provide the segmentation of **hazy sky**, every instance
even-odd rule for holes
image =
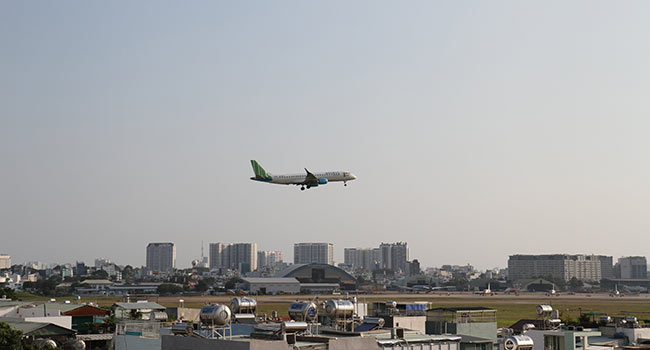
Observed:
[[[329,241],[335,244],[335,260],[343,262],[343,247],[372,247],[384,242],[407,241],[412,256],[427,266],[471,263],[480,268],[506,266],[509,253],[591,253],[613,255],[647,255],[650,242],[650,3],[646,1],[426,1],[388,2],[374,1],[210,1],[174,2],[152,1],[5,1],[0,4],[0,253],[12,254],[12,261],[74,262],[106,257],[121,264],[144,265],[147,242],[175,241],[179,268],[200,256],[201,241],[208,242],[256,242],[261,250],[282,250],[291,262],[293,242]],[[257,159],[266,170],[274,173],[346,169],[359,177],[345,188],[338,182],[304,192],[297,187],[251,182],[250,159]]]

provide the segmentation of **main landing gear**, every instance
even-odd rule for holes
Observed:
[[[304,185],[303,187],[302,185],[301,190],[304,191],[305,189]]]

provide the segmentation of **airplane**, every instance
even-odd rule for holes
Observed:
[[[618,290],[618,286],[619,285],[615,284],[615,288],[612,294],[611,292],[610,295],[612,297],[622,297],[625,295],[619,292],[621,291]]]
[[[496,294],[492,292],[491,288],[491,284],[489,282],[488,285],[486,289],[482,291],[477,292],[474,294],[478,294],[484,296],[491,296]]]
[[[546,296],[560,296],[560,292],[559,294],[555,289],[554,284],[552,284],[552,288],[548,293],[547,291]]]
[[[289,185],[296,185],[301,186],[301,190],[309,189],[312,187],[317,187],[328,183],[329,182],[343,182],[346,187],[348,182],[356,179],[355,175],[348,171],[333,171],[313,173],[309,171],[305,168],[306,174],[286,174],[274,175],[265,171],[256,160],[251,160],[251,162],[255,176],[250,178],[251,180],[270,183]]]

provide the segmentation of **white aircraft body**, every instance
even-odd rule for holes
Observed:
[[[317,172],[311,173],[305,168],[305,174],[281,174],[277,175],[268,173],[261,167],[257,161],[251,159],[251,162],[255,176],[250,178],[251,180],[276,184],[293,185],[297,185],[301,186],[301,190],[308,189],[329,183],[330,182],[343,182],[346,187],[348,182],[356,179],[355,175],[348,171],[337,171]]]

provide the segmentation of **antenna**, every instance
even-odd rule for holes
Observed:
[[[204,248],[203,239],[201,242],[201,256],[203,262],[204,254]]]

